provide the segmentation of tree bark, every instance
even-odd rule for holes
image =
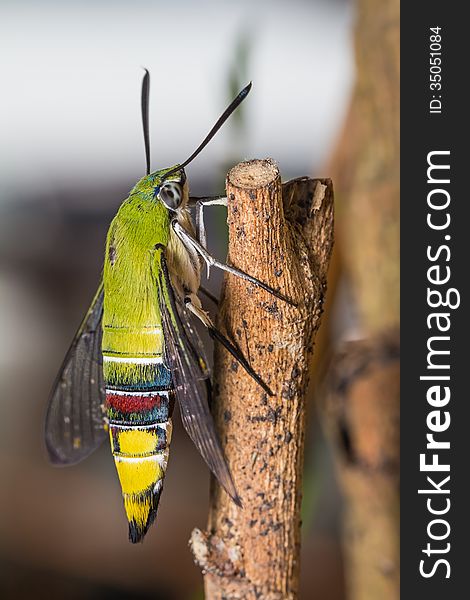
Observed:
[[[398,327],[399,319],[399,184],[399,0],[357,0],[356,47],[357,78],[349,115],[328,172],[334,177],[340,207],[337,231],[340,249],[339,257],[353,296],[363,340],[345,344],[332,360],[326,392],[327,424],[336,457],[339,478],[345,500],[344,523],[344,541],[348,595],[349,600],[396,600],[399,596],[399,443],[398,425],[399,403]]]
[[[191,544],[194,555],[204,574],[206,600],[260,599],[281,600],[297,598],[299,581],[300,517],[305,416],[305,393],[308,380],[308,370],[315,334],[319,327],[326,284],[326,277],[333,239],[333,194],[330,180],[299,179],[282,185],[277,167],[271,160],[240,163],[230,171],[227,177],[229,244],[228,262],[275,288],[294,302],[293,306],[234,276],[228,274],[224,281],[218,324],[239,347],[250,363],[272,390],[274,396],[269,396],[244,371],[223,348],[217,346],[215,352],[214,416],[244,509],[238,508],[213,480],[211,488],[211,502],[207,532],[193,531]]]
[[[395,331],[371,339],[349,342],[336,354],[326,381],[326,423],[335,448],[336,464],[345,498],[343,538],[347,571],[346,575],[348,596],[352,600],[396,600],[399,596],[399,397],[400,390],[399,340]]]
[[[357,77],[349,114],[328,171],[334,179],[338,206],[337,232],[342,250],[341,259],[344,263],[356,302],[361,324],[367,335],[383,332],[397,326],[399,321],[400,275],[399,265],[400,255],[399,225],[400,215],[400,139],[399,116],[400,98],[399,47],[399,0],[357,0],[356,49]]]

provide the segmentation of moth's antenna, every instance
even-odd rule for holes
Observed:
[[[204,148],[210,141],[228,118],[246,97],[250,91],[252,86],[251,80],[248,85],[242,89],[236,97],[226,109],[209,132],[203,141],[188,159],[178,166],[165,173],[164,179],[176,172],[182,169],[190,163]]]
[[[150,75],[148,70],[144,68],[145,72],[142,83],[141,104],[142,119],[144,139],[146,159],[146,175],[150,174],[150,151],[149,128],[149,102],[150,80]]]

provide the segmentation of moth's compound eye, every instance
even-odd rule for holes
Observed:
[[[181,205],[183,198],[183,189],[179,182],[171,181],[164,184],[160,190],[159,197],[166,207],[171,210],[175,210]]]

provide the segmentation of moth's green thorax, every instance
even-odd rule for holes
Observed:
[[[162,326],[156,284],[160,270],[159,253],[156,248],[169,245],[172,213],[159,198],[161,187],[171,182],[182,182],[187,197],[184,172],[176,171],[165,180],[165,174],[176,167],[172,167],[154,172],[142,178],[132,189],[128,197],[122,204],[110,226],[107,237],[103,276],[105,296],[103,322],[103,349],[123,355],[136,356],[146,352],[161,352],[161,340],[156,345],[156,337],[144,333],[153,328]],[[105,364],[106,375],[113,380],[111,370],[116,371],[117,377],[125,366],[118,363]]]

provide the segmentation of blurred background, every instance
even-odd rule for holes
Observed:
[[[302,175],[328,177],[352,97],[355,74],[353,39],[356,7],[347,0],[177,1],[171,3],[145,0],[106,2],[102,0],[24,2],[3,1],[0,8],[1,76],[0,127],[0,398],[2,417],[0,421],[0,594],[2,598],[125,598],[202,599],[202,578],[187,546],[192,528],[206,526],[209,473],[176,418],[170,462],[157,521],[142,545],[130,546],[118,482],[108,446],[102,448],[81,465],[68,469],[53,469],[47,462],[43,440],[43,423],[50,387],[77,326],[92,297],[100,277],[106,231],[115,212],[145,168],[140,109],[140,88],[144,65],[151,73],[150,127],[153,169],[181,163],[196,147],[235,93],[251,79],[254,89],[238,111],[187,171],[193,195],[222,193],[226,169],[242,159],[274,157],[285,180]],[[310,399],[305,469],[301,598],[346,599],[340,519],[342,503],[331,455]],[[348,281],[336,266],[328,313],[322,344],[331,348],[338,340],[359,336],[360,324]],[[210,247],[220,258],[226,255],[225,209],[215,208],[206,216]],[[208,285],[216,292],[221,281],[214,272]]]

